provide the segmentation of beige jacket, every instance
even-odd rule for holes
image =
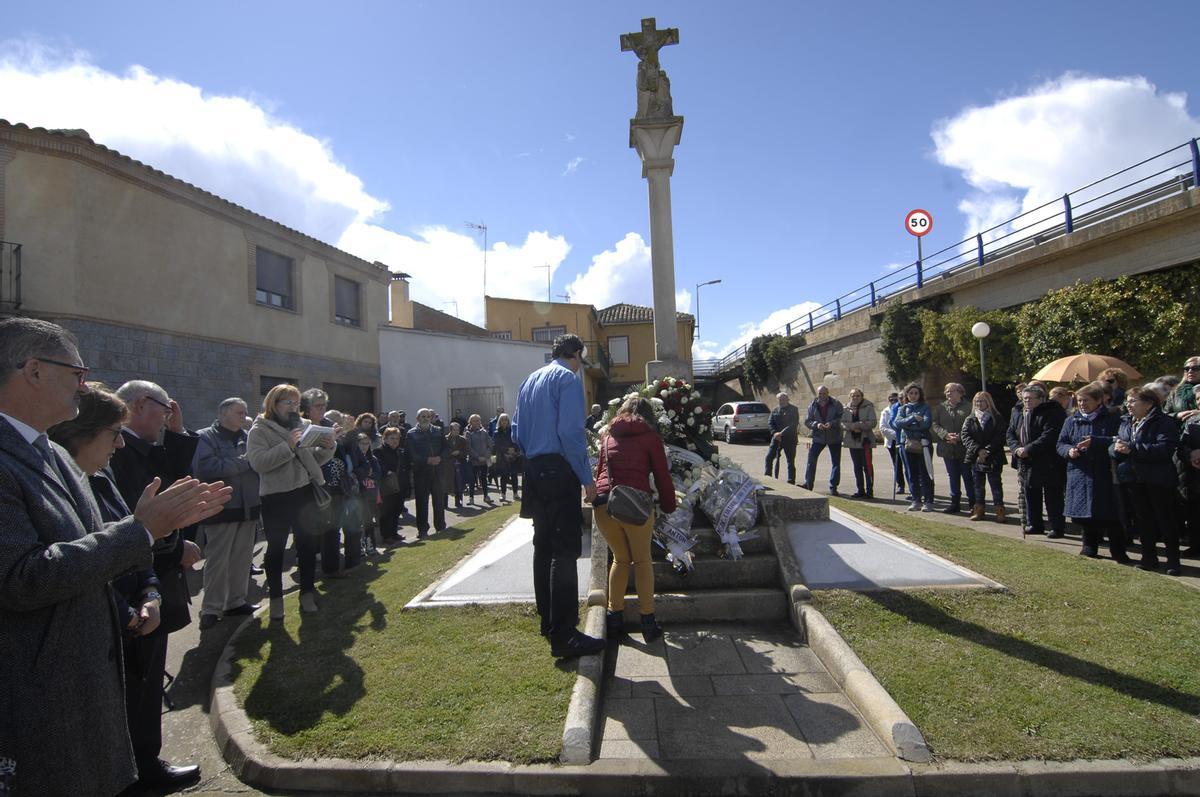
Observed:
[[[333,457],[333,450],[320,447],[301,447],[293,450],[289,444],[290,431],[275,421],[259,416],[254,422],[247,439],[247,460],[260,479],[260,495],[264,495],[288,492],[310,483],[325,484],[321,466]],[[311,424],[308,420],[302,420],[303,428]]]

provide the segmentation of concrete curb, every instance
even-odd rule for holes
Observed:
[[[822,614],[810,604],[800,604],[799,612],[804,624],[809,645],[886,746],[902,760],[925,763],[933,759],[922,734]]]

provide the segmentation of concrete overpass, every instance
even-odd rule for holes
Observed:
[[[1200,193],[1195,180],[1200,157],[1194,140],[1066,196],[968,240],[959,243],[833,301],[779,330],[780,334],[804,337],[781,381],[797,402],[807,402],[823,382],[838,396],[857,384],[877,404],[891,389],[872,319],[894,302],[909,302],[944,295],[952,305],[974,306],[984,310],[1008,308],[1043,297],[1048,291],[1083,281],[1149,272],[1200,261]],[[747,391],[747,385],[739,384],[744,347],[717,361],[696,361],[696,381]]]

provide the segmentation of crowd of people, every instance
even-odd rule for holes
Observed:
[[[923,387],[915,383],[889,395],[887,404],[878,414],[859,388],[850,389],[845,406],[821,385],[802,422],[812,433],[803,487],[812,490],[818,458],[828,449],[831,461],[829,493],[839,495],[841,448],[850,450],[856,484],[855,498],[874,498],[875,482],[872,449],[882,442],[892,463],[895,495],[908,495],[910,511],[934,512],[935,459],[941,459],[949,500],[940,511],[955,515],[969,508],[971,521],[986,521],[989,505],[997,523],[1007,521],[1001,473],[1008,466],[1018,471],[1018,504],[1024,533],[1063,538],[1068,517],[1082,530],[1081,554],[1095,558],[1104,540],[1114,561],[1135,565],[1126,552],[1130,541],[1141,540],[1141,569],[1180,575],[1180,558],[1200,549],[1200,415],[1195,391],[1200,384],[1200,357],[1190,357],[1184,365],[1182,377],[1167,375],[1141,386],[1131,386],[1124,370],[1109,367],[1096,381],[1071,388],[1034,382],[1016,385],[1017,404],[1005,420],[991,394],[982,390],[969,399],[961,383],[945,384],[942,402],[927,402]],[[795,483],[795,456],[800,413],[782,392],[768,422],[772,435],[765,464],[766,476],[781,458],[787,461],[787,482]],[[1187,540],[1192,547],[1181,555],[1180,540]]]
[[[355,416],[330,409],[326,392],[284,384],[271,388],[257,408],[237,396],[220,401],[210,427],[188,430],[181,407],[160,384],[140,379],[114,388],[89,380],[74,337],[60,326],[31,318],[0,320],[0,498],[7,508],[0,518],[0,675],[6,686],[0,699],[0,794],[115,794],[127,788],[171,791],[196,782],[201,776],[197,765],[176,765],[162,759],[162,711],[169,636],[193,622],[186,571],[203,560],[199,629],[205,632],[225,618],[251,615],[260,608],[250,601],[251,575],[265,572],[271,621],[284,618],[284,559],[289,543],[295,547],[300,612],[318,613],[317,561],[325,578],[341,578],[381,547],[398,544],[407,520],[424,539],[432,501],[435,531],[444,530],[449,496],[493,505],[490,490],[519,497],[522,458],[510,418],[500,407],[486,426],[478,414],[445,424],[433,410],[421,409],[411,427],[403,411]],[[267,539],[262,571],[252,561],[259,533]],[[64,667],[71,671],[70,688],[62,688]],[[45,745],[47,739],[71,740],[69,744]],[[415,498],[415,520],[406,507]]]

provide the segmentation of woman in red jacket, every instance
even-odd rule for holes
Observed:
[[[641,526],[622,521],[609,514],[607,503],[611,489],[619,484],[649,493],[652,471],[662,511],[670,513],[676,509],[676,498],[663,443],[657,431],[657,424],[653,408],[648,400],[634,395],[624,402],[601,440],[596,479],[595,519],[614,555],[609,577],[607,626],[609,639],[614,639],[621,632],[626,589],[631,564],[634,570],[643,637],[648,644],[663,633],[654,616],[654,580],[651,556],[651,536],[654,523],[654,514]]]

